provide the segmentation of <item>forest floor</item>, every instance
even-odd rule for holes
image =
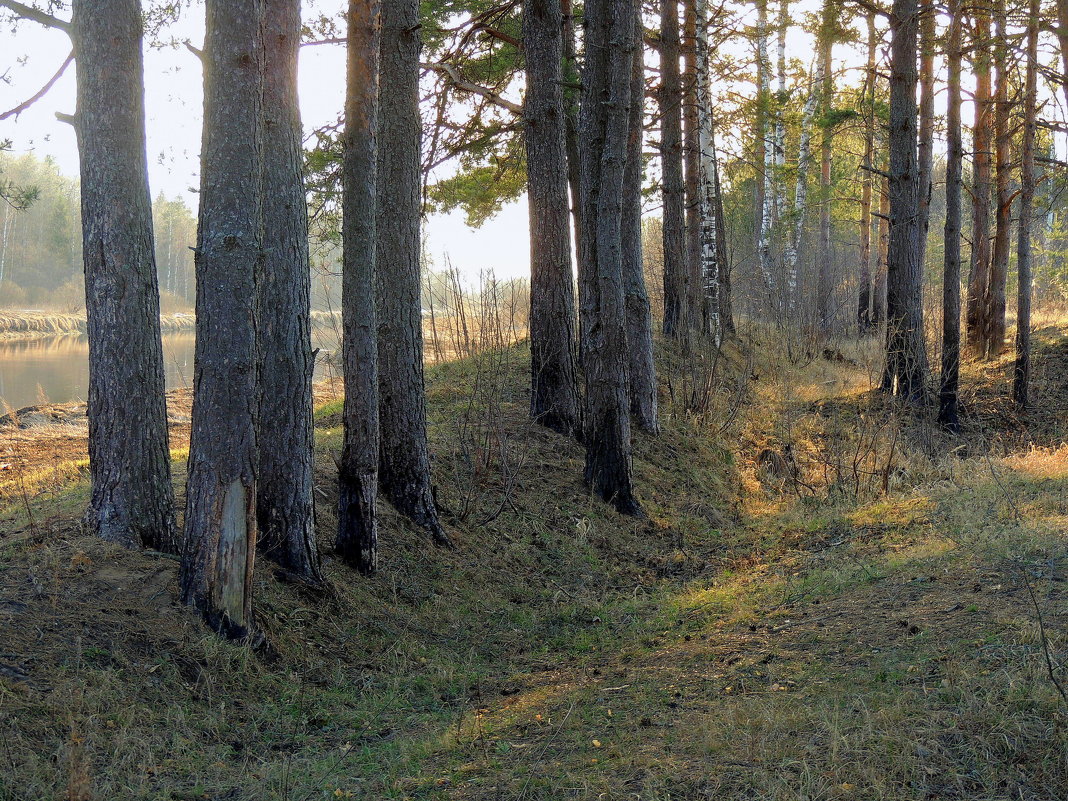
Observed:
[[[256,597],[258,621],[272,647],[268,654],[221,642],[178,605],[175,562],[115,548],[83,535],[77,520],[86,497],[84,436],[62,419],[30,429],[0,428],[0,799],[510,799],[1050,799],[1068,798],[1068,672],[1068,546],[1068,325],[1038,331],[1033,413],[1017,415],[1009,402],[1009,360],[965,366],[965,433],[952,441],[938,432],[927,414],[885,403],[871,388],[871,343],[847,343],[817,359],[788,359],[775,336],[754,337],[716,363],[690,367],[666,353],[661,365],[663,430],[659,437],[636,434],[634,472],[647,520],[621,519],[582,490],[582,448],[527,422],[526,355],[521,347],[430,368],[427,381],[435,480],[456,550],[442,551],[385,507],[380,575],[363,580],[327,556],[328,593],[282,582],[261,562]],[[324,550],[334,522],[333,461],[341,436],[338,402],[321,399],[318,415],[318,521]],[[182,485],[187,424],[178,403],[171,405],[176,480]]]

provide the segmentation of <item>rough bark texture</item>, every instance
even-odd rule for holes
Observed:
[[[91,531],[104,539],[130,547],[144,546],[170,553],[178,553],[166,418],[164,371],[159,319],[159,299],[146,159],[141,10],[138,0],[107,0],[93,4],[80,0],[73,5],[72,34],[77,65],[78,110],[76,120],[81,166],[81,207],[90,371],[88,405],[91,495],[86,520]]]
[[[1021,160],[1021,187],[1018,250],[1018,302],[1015,364],[1014,369],[1013,398],[1020,408],[1027,408],[1031,366],[1031,334],[1032,258],[1031,230],[1033,225],[1035,185],[1035,156],[1039,15],[1039,0],[1030,0],[1027,41],[1027,55],[1024,97],[1024,124]]]
[[[659,430],[658,414],[657,381],[653,345],[653,323],[649,299],[645,282],[641,226],[642,155],[644,109],[644,61],[642,48],[634,47],[631,68],[631,103],[629,107],[626,162],[624,178],[622,221],[622,271],[628,364],[628,375],[631,417],[636,426],[654,434]],[[638,15],[634,15],[636,29],[639,23]]]
[[[960,0],[949,0],[948,12],[950,21],[947,44],[947,115],[946,218],[944,232],[943,311],[943,329],[938,421],[942,428],[953,433],[959,432],[958,399],[960,356],[961,272],[961,208],[963,148],[961,124],[961,48],[962,44]]]
[[[872,331],[872,303],[871,238],[873,217],[872,212],[874,181],[874,175],[875,101],[876,57],[878,41],[875,28],[875,16],[872,11],[866,15],[867,35],[867,57],[864,87],[864,116],[865,122],[860,231],[857,322],[858,332],[862,337]]]
[[[993,115],[991,92],[990,59],[988,51],[990,34],[990,17],[981,5],[975,8],[975,29],[973,39],[973,70],[975,74],[975,115],[972,138],[973,177],[972,186],[972,238],[971,259],[966,306],[966,330],[969,347],[979,355],[984,350],[983,324],[991,257],[990,252],[989,224],[991,193],[991,158]]]
[[[271,446],[259,448],[256,508],[261,552],[289,572],[312,582],[322,581],[314,527],[313,481],[314,477],[312,383],[313,361],[310,337],[310,277],[307,206],[303,175],[302,131],[297,92],[297,64],[301,26],[301,0],[264,0],[264,157],[262,203],[263,225],[263,269],[256,285],[259,367],[257,439]]]
[[[890,163],[889,176],[890,220],[887,291],[887,335],[886,366],[883,387],[912,402],[923,402],[928,362],[923,338],[922,269],[920,262],[920,224],[916,211],[919,200],[917,149],[917,69],[916,56],[918,13],[917,0],[894,0],[891,17],[892,45],[890,92]]]
[[[567,155],[568,181],[573,225],[573,241],[577,243],[581,240],[580,197],[580,165],[578,147],[578,117],[581,92],[579,88],[582,82],[576,50],[576,36],[574,12],[571,0],[561,0],[563,11],[563,23],[564,75],[565,79],[564,98],[566,125],[565,139]]]
[[[660,44],[661,80],[658,94],[660,107],[663,214],[662,218],[664,286],[664,335],[677,339],[685,339],[689,330],[687,303],[689,288],[686,253],[682,131],[679,18],[678,0],[661,0],[661,40]]]
[[[196,271],[197,282],[194,387],[181,584],[183,602],[198,607],[211,627],[230,637],[244,637],[251,629],[252,578],[257,539],[256,500],[256,372],[255,287],[261,255],[261,206],[263,63],[261,36],[262,3],[257,0],[208,0],[204,57],[204,123]]]
[[[1068,103],[1068,0],[1056,0],[1057,20],[1056,34],[1058,38],[1063,66],[1061,83],[1066,103]]]
[[[932,192],[935,118],[934,109],[935,87],[935,74],[934,63],[936,28],[936,12],[932,0],[920,0],[920,59],[919,76],[920,90],[918,136],[919,246],[921,270],[925,264],[927,237],[929,228],[930,208]]]
[[[832,325],[832,281],[831,270],[833,262],[831,249],[832,157],[833,129],[828,123],[823,125],[821,139],[820,202],[820,220],[817,265],[816,318],[816,338],[820,339],[828,335]],[[832,63],[833,33],[838,9],[834,0],[825,0],[820,35],[820,52],[822,85],[820,91],[822,112],[825,120],[829,120],[833,110],[834,90]]]
[[[421,49],[418,0],[384,0],[381,41],[377,181],[377,238],[376,269],[378,328],[380,449],[379,482],[383,494],[402,513],[427,530],[439,545],[450,542],[439,522],[433,499],[427,438],[420,294],[420,179],[419,54]]]
[[[564,435],[577,434],[580,422],[576,353],[576,318],[574,280],[568,220],[568,186],[566,146],[566,122],[563,88],[563,16],[559,0],[527,0],[523,7],[523,31],[527,81],[524,108],[527,163],[531,280],[530,290],[531,418]]]
[[[1012,156],[1011,152],[1010,107],[1008,84],[1010,80],[1006,35],[1006,16],[1004,0],[996,0],[994,7],[996,35],[994,49],[997,78],[994,105],[996,215],[994,241],[988,282],[984,324],[982,328],[984,342],[983,351],[988,358],[996,357],[1004,350],[1006,330],[1006,290],[1011,244],[1011,216],[1013,195],[1011,185]]]
[[[378,568],[378,531],[376,509],[379,449],[377,319],[375,300],[376,218],[377,183],[376,178],[381,3],[376,0],[350,0],[348,11],[348,45],[344,146],[342,169],[343,202],[342,351],[345,394],[343,413],[344,440],[341,460],[338,465],[339,487],[338,524],[335,548],[339,556],[367,576]]]
[[[885,324],[887,308],[887,264],[889,245],[889,193],[885,179],[880,188],[880,212],[878,231],[878,253],[874,278],[872,302],[872,326],[877,329]]]
[[[580,121],[581,188],[583,235],[580,245],[580,292],[583,337],[588,340],[582,349],[586,380],[584,435],[586,454],[584,477],[591,490],[626,514],[641,514],[641,507],[633,496],[624,301],[621,261],[622,219],[622,198],[627,155],[631,89],[636,7],[633,0],[587,0],[585,11],[585,37],[587,57]]]

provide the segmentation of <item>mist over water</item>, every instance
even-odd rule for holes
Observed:
[[[46,403],[62,403],[86,401],[88,388],[88,340],[82,335],[59,335],[35,338],[0,340],[0,400],[15,409]],[[167,389],[192,387],[195,336],[189,332],[163,333],[164,363]],[[328,328],[317,328],[313,333],[313,346],[325,352],[337,349],[337,336]],[[331,369],[321,357],[316,363],[316,380],[332,377]]]

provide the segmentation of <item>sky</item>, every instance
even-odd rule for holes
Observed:
[[[147,47],[145,60],[148,150],[151,192],[182,197],[195,209],[201,123],[201,73],[199,61],[183,47]],[[477,231],[466,227],[461,212],[428,217],[425,228],[430,256],[436,266],[444,266],[447,256],[454,266],[473,280],[483,271],[494,271],[501,279],[529,274],[526,201],[520,198]],[[65,34],[23,21],[13,35],[10,26],[0,26],[0,105],[0,109],[12,108],[43,86],[71,49]],[[14,120],[0,121],[0,139],[13,139],[15,153],[30,151],[53,157],[65,174],[78,175],[78,160],[73,129],[55,119],[56,112],[74,112],[74,71],[71,67],[47,96]],[[300,67],[300,95],[305,131],[335,120],[344,102],[344,48],[330,45],[302,49]],[[166,35],[199,46],[203,40],[203,9],[193,2]],[[836,71],[849,83],[857,83],[864,56],[861,46],[836,46]],[[787,57],[808,69],[814,54],[812,36],[795,26],[788,41]],[[715,88],[724,98],[734,93],[751,96],[755,89],[744,80],[744,72],[733,77],[719,76]],[[819,10],[819,0],[797,0],[791,4],[791,15],[797,22]],[[724,46],[725,51],[751,63],[751,45],[739,36]],[[306,16],[335,11],[338,0],[304,0]],[[754,24],[753,4],[736,5],[746,24]],[[776,20],[776,4],[769,3],[769,22]],[[972,113],[967,102],[962,112],[967,125]],[[944,92],[937,99],[938,114],[944,109]],[[769,42],[769,58],[775,59],[774,42]],[[971,76],[965,73],[965,91],[970,88]],[[654,200],[647,212],[659,213]],[[944,77],[944,66],[939,62],[940,80]],[[857,17],[853,23],[860,29],[863,23]]]
[[[202,76],[199,61],[184,47],[145,48],[147,148],[152,195],[182,196],[190,207],[196,209],[202,113]],[[430,256],[437,267],[444,266],[446,254],[455,266],[475,280],[481,272],[493,271],[500,279],[529,275],[526,201],[522,199],[507,206],[499,215],[476,231],[465,226],[462,211],[428,217],[425,228]],[[30,22],[21,22],[13,35],[9,26],[0,27],[0,74],[7,77],[0,85],[0,111],[15,107],[43,86],[62,63],[70,49],[69,38],[60,31],[49,30]],[[75,110],[75,71],[73,65],[46,96],[17,118],[0,122],[0,140],[13,139],[13,153],[33,152],[40,157],[51,156],[66,175],[77,176],[79,168],[74,129],[56,119],[56,112],[71,113]],[[301,111],[306,132],[336,119],[344,100],[344,47],[328,45],[302,49],[300,67]],[[179,41],[187,39],[199,47],[203,40],[202,9],[195,6],[167,33]],[[330,3],[305,2],[308,13]]]

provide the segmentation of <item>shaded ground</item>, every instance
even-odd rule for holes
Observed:
[[[442,553],[385,509],[383,574],[368,582],[326,559],[334,590],[318,597],[259,570],[258,616],[278,655],[269,661],[209,636],[190,613],[174,604],[176,563],[116,549],[80,535],[75,522],[84,489],[73,474],[0,501],[0,798],[274,799],[353,798],[522,799],[1056,799],[1068,797],[1067,706],[1047,672],[1065,657],[1068,457],[1055,413],[1044,417],[1042,447],[932,456],[925,420],[871,404],[860,360],[790,365],[762,346],[749,404],[736,416],[738,356],[701,414],[686,413],[665,398],[665,433],[638,441],[635,465],[648,521],[621,520],[582,492],[580,447],[526,423],[525,362],[521,351],[435,367],[428,383],[436,482],[458,550]],[[340,446],[335,402],[319,409],[320,537],[327,548],[334,500],[329,454]],[[996,436],[998,369],[968,367],[974,439]],[[1053,359],[1068,340],[1060,330],[1042,332],[1044,375],[1035,404],[1063,398]],[[23,474],[78,457],[71,439],[34,449]],[[791,462],[780,475],[761,454],[790,444]],[[663,377],[675,398],[688,379],[668,370]]]

